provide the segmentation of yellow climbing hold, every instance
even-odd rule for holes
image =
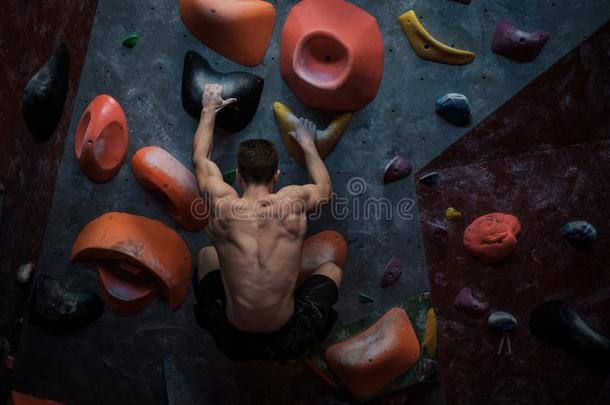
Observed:
[[[288,107],[281,103],[276,101],[273,105],[273,109],[280,134],[284,144],[288,152],[294,160],[302,164],[304,163],[304,156],[301,147],[290,137],[289,133],[295,130],[298,119]],[[344,113],[337,116],[325,130],[318,130],[316,136],[315,142],[318,152],[323,160],[332,150],[344,132],[351,118],[352,113]]]
[[[448,207],[445,213],[445,217],[449,220],[452,220],[457,218],[461,216],[462,214],[461,212],[456,209],[452,207]]]
[[[436,355],[437,344],[436,321],[436,317],[434,309],[430,308],[427,313],[426,321],[425,325],[424,342],[424,346],[429,358],[434,359]]]
[[[474,60],[475,54],[466,50],[456,49],[440,42],[431,36],[423,26],[413,10],[409,10],[399,17],[399,21],[411,45],[416,53],[424,59],[446,64],[463,65],[470,63]]]

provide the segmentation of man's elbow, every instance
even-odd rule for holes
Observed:
[[[333,190],[332,185],[329,181],[328,183],[324,183],[320,185],[319,190],[319,197],[321,201],[327,202],[329,201],[332,195]]]

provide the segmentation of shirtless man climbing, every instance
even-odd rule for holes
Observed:
[[[234,360],[287,360],[301,357],[317,342],[326,338],[337,318],[337,314],[332,307],[338,298],[338,288],[341,282],[342,270],[330,261],[314,269],[302,269],[302,251],[307,225],[306,213],[316,209],[331,197],[332,185],[328,172],[314,145],[316,129],[312,122],[301,119],[292,137],[302,147],[312,184],[284,187],[275,194],[273,189],[279,178],[278,155],[273,143],[262,139],[253,139],[241,143],[237,156],[238,168],[237,176],[244,193],[239,196],[233,187],[225,183],[217,165],[210,160],[216,114],[236,99],[222,100],[222,86],[213,84],[205,86],[203,97],[203,108],[193,144],[193,162],[200,191],[211,213],[207,229],[214,246],[205,247],[199,253],[197,275],[195,312],[198,323],[213,336],[219,349]]]

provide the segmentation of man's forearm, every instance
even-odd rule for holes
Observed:
[[[205,109],[201,112],[202,116],[195,134],[193,144],[193,162],[195,163],[203,159],[209,159],[211,155],[216,114],[215,111],[206,111]]]
[[[332,183],[327,169],[314,146],[313,148],[304,150],[305,161],[312,183],[321,188],[321,191],[329,197],[332,191]]]

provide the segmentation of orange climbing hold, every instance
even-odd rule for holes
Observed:
[[[152,274],[160,285],[163,294],[167,300],[171,309],[177,309],[182,303],[186,297],[190,281],[191,269],[191,254],[187,245],[178,233],[161,222],[145,217],[119,212],[109,212],[93,220],[82,229],[72,247],[71,262],[78,262],[86,261],[97,262],[104,260],[127,263],[128,272],[135,272],[129,267],[135,267]]]
[[[515,216],[508,214],[496,212],[482,216],[474,220],[466,229],[463,236],[463,242],[467,251],[484,264],[494,264],[500,262],[510,255],[517,245],[517,239],[521,231],[521,225],[519,221]]]
[[[124,161],[129,146],[127,120],[120,104],[112,97],[108,95],[99,95],[90,103],[82,115],[76,131],[75,144],[75,152],[81,168],[89,179],[100,183],[109,181],[117,174]]]
[[[328,262],[332,262],[342,268],[345,264],[347,257],[347,243],[340,233],[333,231],[322,231],[306,239],[303,246],[302,255],[301,268],[305,270],[315,270],[323,264]]]
[[[408,370],[417,362],[420,356],[420,346],[409,317],[403,309],[396,307],[391,309],[365,331],[347,340],[329,347],[325,354],[326,362],[332,371],[352,394],[361,399],[365,399],[373,396]]]
[[[384,63],[384,52],[382,36],[376,19],[362,9],[343,0],[302,0],[291,9],[282,32],[280,55],[280,70],[283,78],[294,93],[304,104],[310,107],[334,111],[355,111],[361,109],[375,98],[382,78]]]
[[[130,268],[123,263],[110,261],[99,263],[96,268],[101,285],[101,296],[104,301],[112,311],[121,316],[132,316],[144,309],[156,298],[158,294],[159,286],[156,281],[149,273],[140,271],[138,275],[133,275]]]
[[[55,401],[37,398],[33,396],[21,393],[16,391],[12,391],[10,399],[10,405],[65,405]]]
[[[268,2],[260,0],[180,0],[180,12],[183,22],[193,35],[210,48],[234,62],[247,66],[257,66],[262,62],[269,44],[274,25],[276,15],[274,6]]]
[[[167,208],[169,215],[184,228],[190,231],[200,231],[206,226],[208,218],[207,211],[200,196],[195,176],[183,165],[168,152],[161,148],[154,146],[150,146],[139,149],[132,158],[132,167],[136,177],[143,187],[156,192],[168,202]]]

